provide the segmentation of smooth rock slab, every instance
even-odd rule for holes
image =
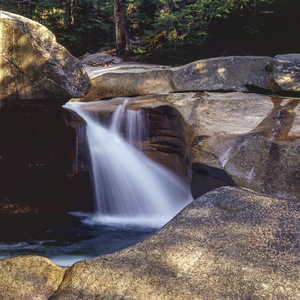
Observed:
[[[267,74],[265,67],[273,61],[272,57],[254,56],[232,56],[230,57],[221,57],[199,60],[183,66],[172,68],[174,87],[174,91],[236,91],[249,92],[258,90],[263,91],[270,91]]]
[[[177,92],[204,91],[223,91],[230,92],[234,91],[247,92],[256,91],[271,92],[271,87],[269,84],[269,74],[264,67],[273,64],[274,59],[270,57],[248,56],[242,57],[234,56],[232,57],[224,57],[205,59],[199,60],[183,66],[175,67],[140,64],[122,64],[104,68],[87,66],[86,69],[90,77],[92,86],[88,94],[84,97],[75,101],[93,101],[108,98],[130,96],[145,95]]]
[[[266,197],[243,189],[223,187],[206,194],[194,201],[158,232],[136,245],[117,253],[79,262],[69,268],[59,289],[50,299],[206,299],[300,299],[300,257],[299,240],[300,236],[299,217],[300,202],[296,202]]]
[[[173,91],[171,72],[168,67],[164,66],[142,64],[126,63],[125,64],[115,65],[103,68],[104,67],[95,67],[87,66],[86,69],[91,80],[91,87],[88,94],[84,97],[79,99],[73,99],[73,101],[83,101],[83,102],[99,100],[100,99],[127,96],[146,95],[156,93],[165,93]]]
[[[73,97],[82,97],[88,92],[90,84],[88,76],[79,61],[68,52],[64,47],[57,43],[54,34],[45,27],[38,23],[24,17],[11,13],[0,11],[0,89],[1,91],[0,100],[19,101],[23,103],[30,100],[35,100],[34,103],[46,99],[53,102],[59,99],[64,103]]]
[[[0,261],[0,300],[47,300],[57,289],[63,278],[66,268],[57,265],[48,259],[40,256],[17,256],[19,257],[8,258]]]

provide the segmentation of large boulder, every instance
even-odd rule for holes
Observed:
[[[267,197],[245,190],[227,187],[218,189],[204,195],[189,205],[168,224],[155,234],[134,246],[113,254],[78,262],[68,269],[58,291],[49,299],[206,299],[300,299],[299,270],[300,251],[298,241],[300,237],[298,212],[300,207],[300,202],[296,202]]]
[[[57,265],[46,258],[38,256],[17,256],[19,257],[8,258],[0,261],[0,299],[20,300],[18,299],[26,300],[30,300],[34,299],[39,300],[47,300],[57,289],[63,278],[66,268]]]
[[[79,153],[77,153],[80,128],[85,127],[85,122],[74,115],[74,113],[63,109],[61,105],[68,101],[71,97],[82,97],[87,93],[90,85],[89,78],[80,62],[63,47],[57,43],[54,35],[45,27],[38,23],[18,15],[6,12],[0,10],[0,32],[1,36],[0,45],[0,139],[0,214],[30,213],[45,212],[65,212],[83,207],[80,189],[76,187],[80,176],[84,177],[85,186],[89,186],[89,176],[84,168],[78,169]],[[89,208],[84,205],[88,211],[92,207],[88,204]]]
[[[274,60],[270,57],[248,56],[234,56],[230,57],[222,57],[199,60],[183,66],[172,68],[172,77],[174,85],[174,91],[239,91],[246,92],[257,91],[257,90],[266,92],[271,90],[269,89],[267,73],[264,67]]]
[[[64,103],[73,97],[83,97],[88,91],[90,85],[88,76],[78,60],[74,57],[62,46],[57,43],[54,34],[45,27],[38,23],[21,16],[6,12],[0,10],[0,34],[1,38],[0,45],[0,88],[1,92],[0,99],[2,105],[5,100],[9,100],[9,103],[16,102],[26,103],[29,101],[38,105],[44,100],[51,100],[46,103],[56,102]]]

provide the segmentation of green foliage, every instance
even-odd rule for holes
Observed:
[[[233,0],[158,0],[158,9],[155,14],[152,24],[152,29],[145,31],[145,51],[148,57],[161,59],[174,58],[178,61],[187,60],[183,58],[192,51],[196,52],[199,49],[203,48],[208,42],[211,36],[212,30],[216,24],[222,24],[223,20],[229,17],[233,14],[243,15],[249,13],[253,14],[257,10],[269,7],[275,1],[271,0],[260,0],[262,1],[244,0],[239,1]],[[255,31],[256,28],[250,24],[247,29]]]
[[[251,54],[271,54],[272,50],[278,53],[284,51],[282,40],[287,39],[297,45],[297,40],[291,29],[300,24],[298,15],[300,0],[127,0],[127,16],[130,34],[142,41],[142,46],[134,51],[140,58],[148,61],[162,63],[181,63],[207,56]],[[114,12],[113,1],[103,0],[0,0],[1,9],[20,14],[33,19],[45,25],[56,34],[57,40],[71,51],[74,55],[78,56],[88,52],[96,52],[103,46],[115,47]],[[274,30],[282,35],[280,40]]]

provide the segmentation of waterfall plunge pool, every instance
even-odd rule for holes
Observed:
[[[0,259],[18,255],[42,255],[63,266],[68,266],[77,261],[110,253],[123,249],[144,239],[166,223],[190,202],[192,198],[189,187],[178,178],[175,174],[146,157],[133,145],[141,145],[141,140],[145,132],[144,120],[140,112],[126,110],[126,100],[114,113],[109,126],[105,126],[95,119],[83,109],[91,103],[67,103],[66,108],[73,110],[87,122],[87,137],[92,166],[91,178],[93,183],[95,203],[95,211],[91,214],[72,213],[67,215],[12,215],[0,218]],[[126,139],[119,131],[126,129]]]
[[[87,114],[84,109],[91,103],[67,103],[67,108],[75,111],[87,121],[87,133],[93,169],[92,178],[94,185],[95,209],[94,214],[71,213],[67,215],[18,215],[0,216],[0,259],[20,255],[39,255],[47,257],[56,263],[63,266],[69,266],[77,261],[119,251],[144,239],[157,230],[166,223],[192,200],[190,190],[176,175],[152,161],[141,153],[141,149],[137,149],[132,145],[142,145],[141,141],[146,132],[143,117],[140,112],[126,110],[126,100],[113,114],[111,122],[108,126],[104,126]],[[224,184],[216,181],[212,170],[206,170],[205,166],[193,166],[192,193],[195,198],[207,191],[208,182],[212,183],[208,190]],[[125,138],[119,132],[126,127]],[[203,181],[204,189],[200,187]]]
[[[78,261],[115,252],[130,246],[144,239],[157,230],[157,228],[141,226],[127,225],[109,225],[86,222],[89,218],[85,215],[70,214],[68,215],[12,215],[0,218],[0,234],[1,238],[0,245],[0,259],[21,255],[39,255],[44,256],[61,266],[69,266]]]

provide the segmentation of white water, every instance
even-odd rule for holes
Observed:
[[[89,223],[119,224],[160,227],[166,223],[192,200],[189,188],[172,172],[152,161],[134,147],[130,143],[137,139],[141,140],[145,129],[142,115],[133,111],[125,111],[126,101],[114,114],[109,128],[105,127],[86,113],[83,109],[90,104],[73,102],[64,106],[78,113],[87,123],[87,134],[93,170],[93,177],[96,212],[87,219]],[[126,121],[128,129],[127,136],[129,143],[118,132]]]

